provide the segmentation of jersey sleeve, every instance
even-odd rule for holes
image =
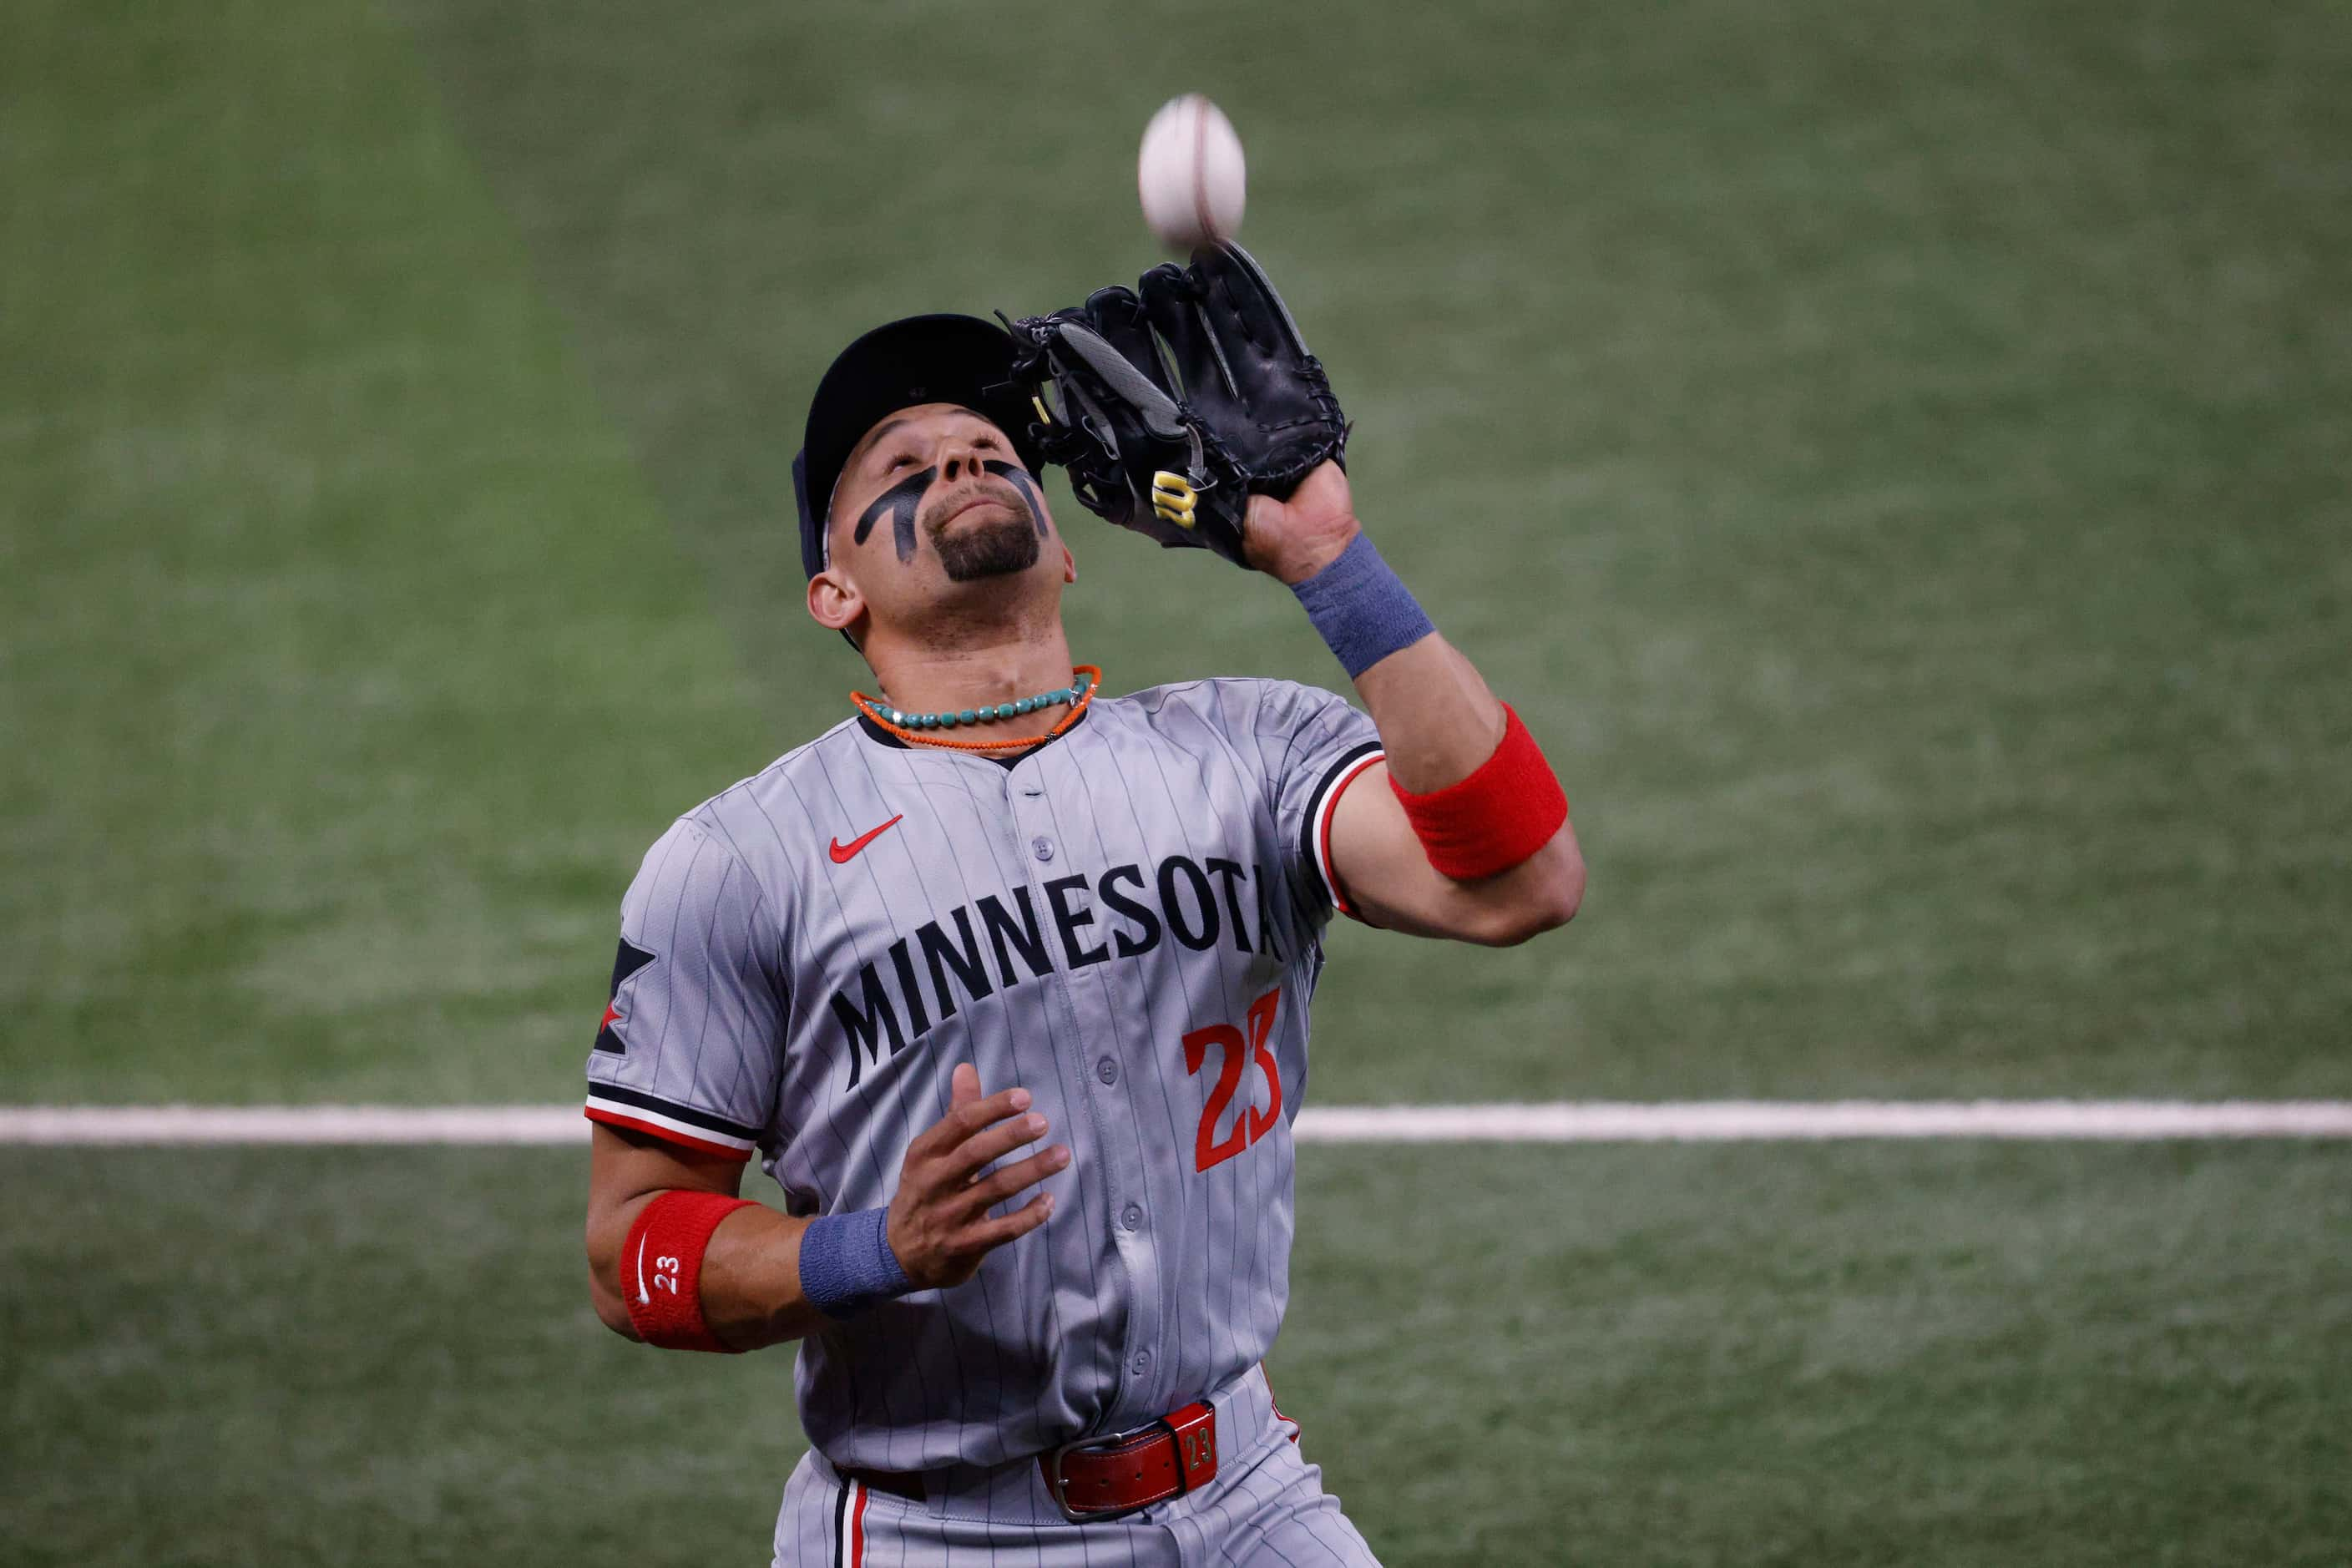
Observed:
[[[1318,914],[1334,910],[1360,919],[1330,867],[1330,819],[1339,799],[1384,754],[1371,718],[1329,691],[1287,682],[1265,682],[1253,726],[1292,879]]]
[[[777,913],[751,872],[731,848],[689,818],[682,818],[653,846],[623,901],[620,939],[609,1002],[588,1059],[586,1117],[707,1152],[747,1159],[761,1142],[774,1112],[786,1011]]]

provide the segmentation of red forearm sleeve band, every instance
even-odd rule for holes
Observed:
[[[734,1210],[751,1205],[750,1201],[709,1193],[671,1189],[659,1194],[641,1211],[628,1236],[622,1260],[622,1285],[632,1325],[643,1342],[658,1347],[711,1352],[728,1351],[704,1321],[699,1291],[704,1253],[716,1226]]]
[[[1450,879],[1469,880],[1496,874],[1526,861],[1557,833],[1568,816],[1568,801],[1547,760],[1509,704],[1503,704],[1507,731],[1497,748],[1486,761],[1460,782],[1426,794],[1411,794],[1391,778],[1391,785],[1433,867]]]

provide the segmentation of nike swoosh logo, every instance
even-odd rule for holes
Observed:
[[[829,843],[829,853],[834,864],[845,864],[876,838],[903,819],[903,813],[888,820],[845,846],[836,838]]]
[[[643,1268],[644,1252],[651,1237],[647,1237],[641,1239],[635,1263],[635,1270],[640,1304],[649,1304],[650,1297],[646,1285]]]

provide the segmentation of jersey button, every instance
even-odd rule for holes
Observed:
[[[1049,837],[1041,835],[1033,838],[1032,847],[1036,859],[1042,862],[1049,861],[1054,858],[1055,848],[1053,842]]]
[[[1121,1216],[1122,1224],[1127,1230],[1134,1231],[1139,1228],[1142,1217],[1142,1211],[1139,1205],[1131,1203],[1124,1208]]]
[[[1118,1068],[1117,1061],[1113,1058],[1106,1057],[1098,1061],[1097,1069],[1098,1079],[1107,1086],[1115,1083],[1118,1076]]]
[[[1139,1377],[1148,1373],[1151,1359],[1150,1352],[1147,1350],[1138,1352],[1134,1357],[1131,1365],[1133,1373]]]

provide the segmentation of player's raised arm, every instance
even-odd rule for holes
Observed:
[[[1069,1151],[1061,1144],[998,1166],[1049,1131],[1024,1088],[982,1096],[976,1069],[964,1064],[954,1071],[950,1112],[911,1142],[888,1207],[806,1221],[737,1197],[743,1162],[610,1125],[595,1126],[586,1232],[592,1297],[601,1321],[622,1335],[669,1348],[739,1352],[800,1338],[879,1300],[966,1282],[989,1252],[1035,1229],[1052,1215],[1052,1197],[1041,1193],[1003,1215],[989,1213],[1068,1165]]]
[[[1361,531],[1340,464],[1349,429],[1327,376],[1265,272],[1241,247],[1223,241],[1194,249],[1189,268],[1165,264],[1143,275],[1136,290],[1102,289],[1079,306],[1014,324],[1026,351],[1015,372],[1036,391],[1046,422],[1032,430],[1048,458],[1067,467],[1077,499],[1103,518],[1173,547],[1203,547],[1289,584],[1355,682],[1376,724],[1385,759],[1344,780],[1320,841],[1336,902],[1381,924],[1420,934],[1499,944],[1519,942],[1573,916],[1585,876],[1559,785],[1535,743],[1462,655],[1444,642]]]
[[[1377,924],[1418,934],[1497,944],[1517,942],[1570,920],[1582,898],[1584,868],[1560,787],[1538,748],[1465,658],[1437,634],[1402,584],[1383,563],[1354,515],[1348,480],[1335,462],[1314,469],[1286,503],[1260,494],[1251,500],[1246,535],[1250,563],[1290,585],[1353,679],[1377,728],[1384,755],[1341,794],[1331,810],[1328,850],[1331,879],[1354,910]]]

